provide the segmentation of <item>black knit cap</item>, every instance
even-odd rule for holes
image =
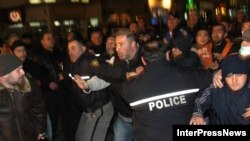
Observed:
[[[222,75],[223,79],[224,79],[231,74],[248,74],[249,70],[249,68],[246,61],[240,58],[238,54],[234,54],[236,55],[231,55],[222,60],[221,68],[222,70]]]
[[[16,42],[15,40],[10,48],[13,52],[15,49],[16,48],[21,46],[25,47],[25,45],[22,41],[18,40]]]
[[[22,65],[22,61],[15,56],[13,55],[7,54],[5,55],[0,55],[0,76],[4,76],[10,73],[16,69],[20,66]]]
[[[170,40],[170,44],[169,47],[172,48],[177,48],[181,50],[183,54],[187,53],[190,49],[192,45],[191,39],[188,37],[181,36],[179,37],[175,37]]]

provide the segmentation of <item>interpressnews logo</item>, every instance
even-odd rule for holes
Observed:
[[[193,131],[186,129],[187,130],[183,130],[177,129],[177,134],[175,134],[179,137],[190,136],[209,136],[213,137],[218,136],[236,136],[243,137],[247,136],[247,132],[245,131],[233,131],[228,129],[224,129],[216,131],[210,131],[202,129],[191,130]]]

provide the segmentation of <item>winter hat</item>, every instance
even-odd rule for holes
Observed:
[[[15,56],[8,54],[4,55],[0,55],[0,76],[4,76],[8,74],[17,68],[22,65],[22,61]]]
[[[169,16],[174,16],[172,17],[180,19],[180,13],[176,11],[178,10],[173,9],[169,12]]]
[[[240,58],[238,54],[234,54],[236,55],[231,55],[222,60],[221,68],[222,70],[222,76],[224,80],[228,75],[233,74],[248,74],[249,69],[246,61]]]
[[[10,48],[13,52],[15,49],[16,48],[21,46],[25,47],[25,45],[22,41],[18,40],[16,42],[15,40]]]
[[[188,37],[181,36],[179,37],[175,37],[171,39],[170,44],[170,48],[175,48],[175,47],[181,50],[183,54],[187,53],[190,49],[192,45],[191,39]]]

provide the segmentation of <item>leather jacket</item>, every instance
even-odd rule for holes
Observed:
[[[35,83],[30,79],[24,76],[24,83],[23,87],[18,87],[14,89],[7,89],[0,84],[0,137],[0,141],[36,141],[39,133],[45,133],[46,127],[46,113],[43,96],[41,92]]]

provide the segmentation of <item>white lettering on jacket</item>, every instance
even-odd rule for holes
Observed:
[[[177,105],[184,104],[186,103],[186,100],[185,95],[181,95],[181,96],[172,97],[164,99],[158,100],[153,102],[149,102],[148,104],[149,106],[149,110],[152,111],[153,111],[154,108],[159,109],[170,107]]]
[[[185,90],[174,92],[163,94],[147,98],[143,99],[130,103],[130,105],[131,107],[136,106],[147,103],[149,107],[150,112],[151,111],[155,109],[160,109],[170,107],[177,105],[185,104],[186,102],[186,100],[185,95],[195,93],[199,91],[199,89],[197,88],[195,89],[191,89]]]

